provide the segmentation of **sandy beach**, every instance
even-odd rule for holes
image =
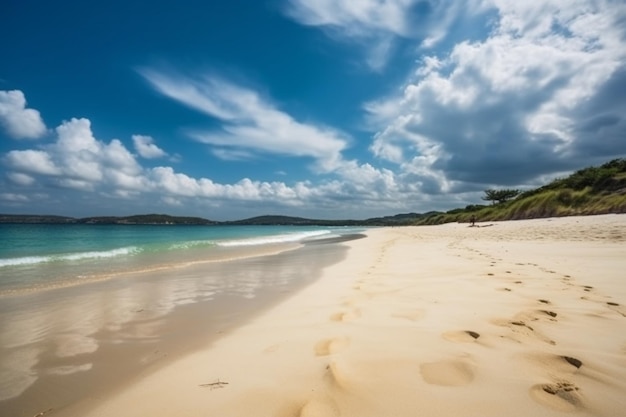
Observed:
[[[606,215],[477,224],[474,228],[462,223],[428,227],[401,227],[368,230],[366,239],[350,241],[346,259],[324,269],[320,279],[206,347],[186,355],[108,396],[83,407],[49,411],[51,415],[103,417],[124,416],[300,416],[304,417],[431,416],[559,416],[566,415],[619,417],[626,413],[626,215]]]

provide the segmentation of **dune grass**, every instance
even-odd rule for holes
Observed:
[[[598,167],[591,167],[580,170],[566,178],[558,179],[542,187],[521,193],[518,197],[512,200],[487,206],[481,205],[470,205],[463,209],[459,208],[443,213],[433,213],[418,219],[415,224],[422,225],[432,225],[453,222],[469,222],[473,216],[478,222],[567,216],[618,213],[626,213],[626,159],[616,159]]]

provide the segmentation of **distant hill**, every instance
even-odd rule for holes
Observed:
[[[62,224],[75,223],[76,219],[70,217],[47,215],[20,215],[4,214],[0,214],[0,223],[19,223],[26,224],[31,223],[35,224],[39,223],[52,224]]]
[[[413,224],[420,225],[439,224],[453,222],[469,222],[473,215],[478,222],[488,221],[509,220],[580,215],[606,214],[611,213],[626,213],[626,159],[616,159],[597,167],[590,167],[579,170],[565,178],[556,179],[547,185],[520,193],[516,198],[501,203],[489,205],[471,205],[445,212],[437,212],[420,218]]]
[[[247,219],[227,222],[221,224],[242,225],[289,225],[312,226],[378,226],[401,225],[407,225],[412,224],[424,214],[408,213],[391,216],[373,218],[362,220],[352,220],[348,219],[340,220],[332,220],[310,219],[297,217],[270,215],[259,216]]]
[[[137,215],[122,217],[108,216],[98,217],[76,218],[58,216],[36,215],[6,215],[0,214],[0,223],[34,223],[57,224],[109,224],[132,225],[210,225],[217,224],[217,222],[197,217],[180,217],[161,214],[155,214]]]
[[[47,224],[73,224],[108,225],[112,224],[121,225],[203,225],[207,226],[214,225],[289,225],[312,226],[380,226],[413,224],[422,214],[409,213],[363,220],[324,220],[276,215],[266,215],[235,221],[219,222],[197,217],[182,217],[157,214],[136,215],[123,217],[111,216],[76,218],[58,216],[34,215],[18,215],[0,214],[0,223]]]
[[[279,215],[264,215],[240,220],[224,222],[222,224],[233,225],[318,225],[318,220]]]
[[[213,225],[219,223],[217,222],[197,217],[187,217],[173,216],[162,214],[147,214],[145,215],[135,215],[123,217],[91,217],[79,219],[78,218],[77,223],[93,224],[113,224],[146,225]]]

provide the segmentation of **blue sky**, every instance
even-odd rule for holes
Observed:
[[[622,0],[551,0],[527,2],[500,0],[232,0],[227,2],[114,0],[102,2],[7,0],[0,7],[0,166],[0,213],[58,214],[71,216],[122,215],[156,212],[228,220],[270,214],[339,219],[450,209],[480,202],[485,188],[532,188],[577,169],[626,156],[626,5]]]

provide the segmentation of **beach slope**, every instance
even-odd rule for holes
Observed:
[[[325,269],[320,280],[201,350],[185,356],[105,399],[82,416],[239,416],[244,417],[385,416],[566,416],[620,416],[626,408],[626,214],[492,223],[470,227],[466,224],[375,229],[367,231],[368,238],[347,242],[350,247],[346,260]]]

